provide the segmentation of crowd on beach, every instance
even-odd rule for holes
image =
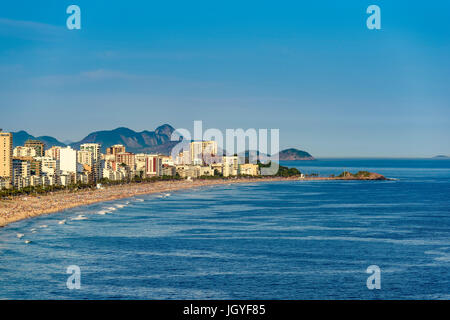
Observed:
[[[9,200],[0,200],[0,227],[9,223],[27,218],[49,213],[61,211],[70,208],[91,204],[93,203],[131,197],[144,194],[157,193],[211,185],[236,183],[239,182],[249,182],[262,181],[262,179],[254,178],[242,178],[240,179],[214,180],[195,179],[193,180],[184,180],[162,181],[147,183],[136,183],[121,185],[110,186],[98,189],[86,189],[75,191],[76,192],[67,190],[54,192],[38,196],[23,196],[15,197]],[[263,181],[284,180],[287,178],[273,177]]]
[[[4,226],[9,223],[27,218],[49,213],[58,212],[67,209],[99,202],[131,197],[145,194],[166,192],[184,189],[213,185],[252,182],[287,181],[292,180],[387,180],[383,175],[362,171],[355,174],[344,172],[340,176],[320,177],[305,177],[301,176],[281,177],[277,176],[255,177],[244,177],[228,179],[190,179],[159,181],[140,183],[131,183],[120,185],[113,185],[97,189],[67,190],[52,192],[43,195],[25,196],[18,196],[8,200],[0,200],[0,227]]]

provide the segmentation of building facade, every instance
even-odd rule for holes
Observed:
[[[124,146],[120,144],[116,144],[106,149],[106,154],[109,155],[116,155],[120,153],[125,153],[126,151],[125,146]]]
[[[93,159],[93,166],[92,164],[93,172],[93,176],[95,181],[97,181],[102,178],[102,170],[100,161],[101,159],[101,154],[100,149],[101,151],[101,145],[97,143],[85,143],[87,144],[82,144],[80,147],[80,151],[88,151],[92,153]]]
[[[12,164],[13,156],[13,140],[12,133],[8,133],[4,132],[0,128],[0,178],[3,178],[5,180],[12,179],[13,171],[13,162]]]
[[[71,147],[67,147],[65,148],[61,148],[60,151],[60,170],[64,173],[76,173],[77,171],[77,151],[71,148]]]
[[[34,148],[36,151],[36,156],[42,157],[43,155],[44,157],[44,143],[38,140],[27,140],[24,145],[26,147]]]
[[[19,147],[14,148],[13,152],[13,156],[16,157],[34,157],[38,156],[35,148],[31,147],[17,146]]]

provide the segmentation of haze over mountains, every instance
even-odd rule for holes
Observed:
[[[127,151],[135,153],[159,153],[168,155],[172,149],[178,142],[170,140],[172,134],[175,130],[170,124],[165,124],[158,127],[153,131],[148,131],[136,132],[128,128],[120,127],[113,130],[107,130],[92,132],[80,141],[67,144],[73,148],[79,149],[80,145],[86,143],[97,143],[101,144],[101,149],[104,154],[106,152],[106,148],[115,144],[121,144],[125,146]],[[13,132],[13,141],[14,147],[24,145],[27,139],[34,139],[42,141],[45,145],[45,149],[55,146],[68,146],[54,137],[46,136],[42,136],[36,137],[24,131]],[[315,160],[310,154],[301,150],[291,148],[284,150],[279,153],[280,160]]]

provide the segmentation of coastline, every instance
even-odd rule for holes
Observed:
[[[310,177],[301,179],[298,177],[271,177],[249,178],[223,179],[208,180],[206,179],[196,179],[191,181],[183,180],[161,181],[145,183],[132,183],[121,185],[110,186],[100,189],[89,189],[72,192],[64,190],[38,196],[31,195],[25,196],[19,196],[9,200],[0,200],[0,228],[17,221],[42,215],[59,212],[67,209],[103,202],[121,199],[141,195],[188,189],[205,186],[234,184],[239,183],[269,182],[280,181],[314,181],[337,180],[385,180],[384,176],[377,175],[367,178],[343,177]]]

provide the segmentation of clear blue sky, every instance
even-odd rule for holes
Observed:
[[[125,126],[138,131],[154,128],[163,123],[191,129],[194,120],[203,120],[205,128],[280,128],[281,147],[298,147],[320,157],[367,156],[419,157],[450,153],[450,1],[262,1],[140,1],[44,0],[40,1],[9,1],[1,4],[0,14],[0,127],[10,131],[25,130],[34,135],[50,135],[62,140],[78,140],[93,131]],[[367,30],[365,10],[371,3],[381,6],[382,30]],[[72,3],[81,7],[82,30],[66,29],[66,9]]]

